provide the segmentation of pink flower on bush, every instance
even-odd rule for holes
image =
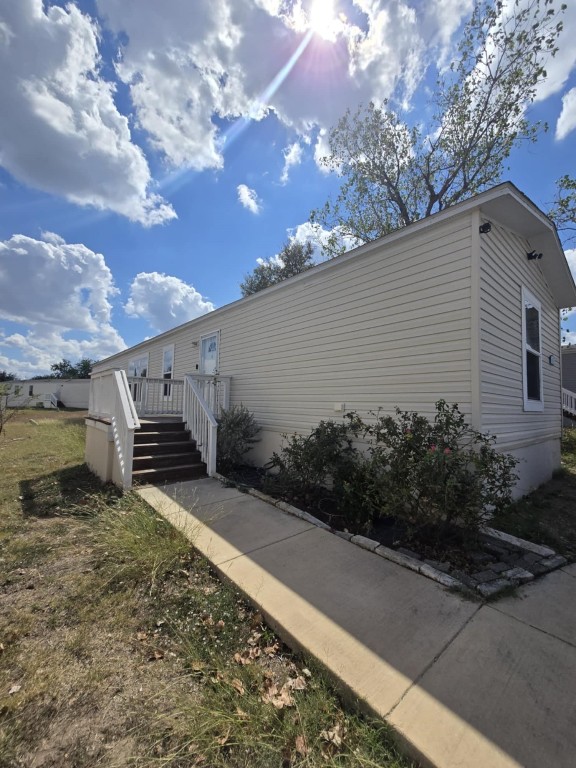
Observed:
[[[434,444],[431,444],[429,448],[429,452],[435,452],[437,448],[438,447]]]
[[[448,447],[447,446],[444,450],[444,454],[447,455],[451,454],[452,450]]]

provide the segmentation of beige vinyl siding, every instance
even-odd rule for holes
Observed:
[[[471,214],[467,213],[364,253],[344,257],[248,299],[229,305],[112,359],[105,367],[127,367],[130,358],[149,350],[149,376],[161,376],[162,347],[175,343],[175,377],[197,370],[200,335],[220,331],[220,374],[232,377],[231,403],[244,403],[255,415],[262,428],[279,433],[308,430],[322,419],[341,417],[334,407],[336,403],[363,413],[381,408],[390,413],[396,406],[432,413],[434,402],[441,397],[458,404],[469,415],[471,404],[470,335]]]
[[[492,232],[481,237],[481,261],[480,265],[481,299],[480,353],[481,357],[481,417],[483,429],[498,436],[498,445],[505,449],[511,449],[558,437],[561,431],[560,382],[559,313],[537,260],[528,262],[526,252],[532,250],[528,241],[492,222]],[[523,359],[522,338],[522,287],[526,288],[541,302],[542,384],[544,407],[542,411],[524,411],[522,368]],[[553,367],[549,362],[549,355],[554,355],[556,363]]]

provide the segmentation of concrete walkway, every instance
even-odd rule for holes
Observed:
[[[249,598],[291,647],[305,650],[324,664],[352,695],[390,723],[420,763],[441,768],[574,768],[576,761],[576,565],[566,567],[520,589],[517,595],[488,605],[469,601],[433,582],[255,498],[210,478],[138,490],[146,501],[188,536],[196,548]]]

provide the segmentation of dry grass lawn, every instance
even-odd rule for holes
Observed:
[[[389,768],[411,765],[397,754],[387,729],[345,710],[320,671],[290,653],[235,591],[221,584],[183,538],[132,493],[121,497],[114,488],[101,486],[82,463],[84,440],[83,414],[25,411],[9,422],[0,440],[0,768],[86,768],[94,766],[139,766],[278,768],[326,766]]]

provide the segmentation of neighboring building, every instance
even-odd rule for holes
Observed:
[[[59,403],[65,407],[87,409],[89,400],[90,384],[90,379],[46,379],[44,380],[29,380],[4,382],[4,388],[8,407],[35,407],[56,408]]]
[[[569,345],[569,346],[562,347],[562,384],[563,388],[568,390],[573,393],[576,393],[576,346]]]
[[[437,399],[457,403],[472,425],[497,437],[497,447],[520,458],[518,493],[523,493],[545,481],[559,464],[562,421],[559,308],[576,305],[576,289],[554,226],[544,214],[512,184],[504,183],[471,199],[358,248],[277,285],[223,307],[96,364],[93,377],[109,369],[122,369],[132,378],[131,392],[141,413],[146,413],[143,384],[151,377],[163,381],[163,398],[168,403],[166,379],[175,381],[187,374],[228,377],[230,404],[243,403],[253,412],[263,431],[252,457],[262,464],[280,447],[283,433],[306,433],[322,419],[339,419],[345,411],[393,413],[396,406],[432,416]],[[112,418],[110,408],[101,404],[92,411],[101,422]],[[89,439],[88,462],[99,444]],[[86,423],[96,429],[96,418]]]

